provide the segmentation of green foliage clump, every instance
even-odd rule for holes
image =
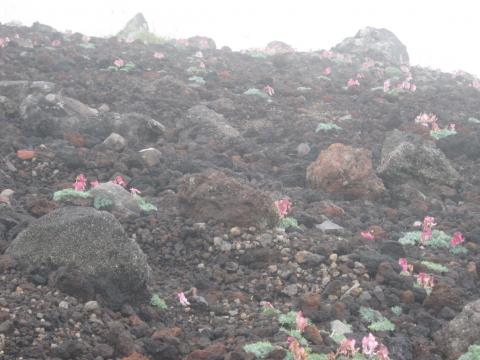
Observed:
[[[201,84],[206,84],[206,82],[203,77],[196,76],[192,76],[187,80],[191,81]]]
[[[161,298],[160,298],[158,294],[154,294],[151,298],[150,303],[151,305],[156,307],[162,310],[164,310],[168,309],[168,307],[165,301]]]
[[[292,227],[293,228],[299,228],[298,222],[295,218],[291,217],[285,217],[281,219],[279,223],[279,227],[285,229]]]
[[[448,267],[447,267],[443,265],[428,261],[422,261],[421,264],[422,264],[430,270],[437,272],[448,272]]]
[[[112,71],[118,71],[129,72],[133,70],[136,67],[134,63],[130,62],[129,62],[124,65],[125,66],[120,67],[114,66],[109,66],[107,69],[107,70]]]
[[[432,130],[430,131],[430,135],[437,140],[453,135],[457,134],[458,133],[454,130],[451,130],[447,128],[443,128],[445,129],[436,130]]]
[[[305,87],[301,86],[299,88],[298,86],[296,90],[300,92],[307,92],[313,90],[309,87]]]
[[[462,355],[458,360],[476,360],[480,359],[480,345],[472,345],[468,348],[468,352]]]
[[[78,198],[90,198],[91,196],[89,192],[79,191],[77,191],[71,188],[61,190],[54,193],[53,198],[54,201],[56,201],[60,202],[64,200],[69,197]]]
[[[96,47],[97,46],[93,43],[81,43],[77,45],[86,49],[95,49]]]
[[[258,96],[263,98],[267,98],[268,96],[266,93],[256,88],[250,88],[243,93],[245,95]]]
[[[319,123],[315,131],[317,133],[320,131],[341,130],[342,130],[342,128],[335,124],[331,123]]]
[[[296,326],[296,317],[297,313],[295,311],[291,311],[285,314],[281,314],[278,316],[278,320],[280,324],[289,328],[295,328]]]
[[[402,237],[399,239],[399,243],[403,245],[414,245],[418,242],[420,241],[420,232],[418,231],[412,231],[414,232],[410,232],[404,233],[403,237]]]
[[[332,324],[336,321],[339,325],[334,329],[332,329],[332,333],[330,334],[330,338],[336,342],[339,345],[341,341],[346,338],[345,334],[352,333],[352,327],[349,323],[344,323],[338,320],[335,320]],[[333,324],[332,327],[333,328]]]
[[[395,325],[391,321],[386,318],[379,312],[370,308],[365,307],[361,307],[360,312],[361,318],[371,324],[367,327],[373,331],[395,331]]]
[[[138,204],[142,210],[143,211],[147,213],[150,212],[156,211],[159,209],[154,205],[145,201],[141,196],[135,195],[135,197],[137,201]]]
[[[390,308],[393,313],[397,316],[400,316],[401,315],[403,310],[402,309],[400,306],[393,306]]]
[[[186,69],[187,73],[194,75],[197,74],[205,74],[207,71],[205,69],[193,66],[190,67]]]
[[[113,203],[111,199],[107,197],[102,196],[98,196],[94,198],[94,201],[93,205],[97,210],[104,209],[108,209],[112,207]]]
[[[453,247],[450,242],[451,238],[448,234],[440,230],[433,230],[431,239],[427,241],[425,245],[434,248],[447,248],[453,254],[463,254],[469,251],[465,248],[458,245]],[[415,245],[420,242],[420,231],[406,232],[398,241],[403,245]]]
[[[401,69],[400,69],[396,67],[390,67],[390,66],[385,68],[385,76],[389,78],[392,77],[401,77],[404,75]]]
[[[280,314],[280,311],[274,308],[265,306],[262,308],[262,312],[267,315],[271,316],[275,316]]]
[[[248,344],[243,347],[244,351],[247,352],[254,354],[256,358],[261,359],[265,358],[268,354],[272,352],[274,348],[272,344],[269,342],[255,342],[257,343]]]

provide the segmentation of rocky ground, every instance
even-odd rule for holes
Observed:
[[[478,80],[462,72],[451,74],[409,65],[405,47],[390,32],[367,29],[329,51],[298,53],[281,43],[272,43],[266,49],[242,53],[216,48],[212,40],[199,37],[150,45],[138,40],[88,38],[80,34],[63,34],[37,23],[30,28],[0,25],[0,156],[0,345],[2,359],[210,359],[255,359],[243,346],[261,341],[273,345],[266,359],[289,359],[288,322],[277,313],[300,312],[311,322],[297,337],[313,359],[338,350],[334,335],[349,323],[345,336],[359,343],[370,332],[389,349],[391,359],[458,359],[480,337],[480,313],[477,266],[480,240],[480,96]],[[399,243],[405,232],[420,230],[413,225],[427,216],[435,217],[436,229],[451,237],[459,230],[466,240],[457,247]],[[80,173],[89,179],[107,183],[121,175],[127,184],[102,184],[88,199],[72,195],[54,201],[53,194],[71,186]],[[436,114],[441,130],[455,123],[455,132],[437,140],[428,127],[414,121],[421,113]],[[299,225],[283,229],[275,201],[288,198],[292,205],[287,217],[296,219]],[[369,328],[369,320],[359,313],[370,308],[395,328]],[[144,200],[158,207],[156,211],[145,211],[126,190],[138,188]],[[419,273],[433,276],[433,287],[417,285]],[[401,257],[414,267],[402,274]],[[177,294],[183,292],[190,305],[180,303]]]

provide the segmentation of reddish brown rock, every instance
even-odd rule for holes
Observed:
[[[182,215],[195,221],[206,222],[211,220],[230,226],[248,227],[253,226],[262,228],[275,226],[279,220],[279,215],[274,205],[273,199],[265,193],[252,187],[245,183],[218,171],[209,170],[198,174],[183,176],[178,193],[179,210]]]
[[[309,342],[315,345],[319,345],[323,344],[323,339],[318,329],[315,325],[310,325],[306,327],[304,332],[303,335]]]
[[[463,300],[465,297],[460,290],[452,287],[444,283],[439,283],[434,286],[432,291],[430,295],[425,299],[424,304],[425,307],[431,309],[438,314],[443,307],[447,306],[460,311],[463,305]]]
[[[382,180],[376,176],[373,170],[370,150],[355,148],[339,143],[331,144],[328,149],[321,152],[316,161],[308,166],[306,175],[308,184],[313,188],[320,188],[331,193],[340,193],[349,198],[375,198],[382,194],[385,190]]]
[[[202,350],[195,350],[188,355],[185,359],[186,360],[205,360],[209,359],[220,358],[220,356],[225,354],[226,351],[225,346],[223,343],[216,343]]]

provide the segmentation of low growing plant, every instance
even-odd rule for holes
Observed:
[[[315,131],[317,133],[321,131],[340,130],[342,130],[342,128],[335,124],[331,123],[319,123]]]
[[[400,316],[401,315],[403,311],[401,307],[397,305],[395,306],[393,306],[390,308],[391,310],[396,316]]]
[[[437,272],[448,272],[448,267],[447,267],[443,265],[428,261],[422,261],[421,264],[422,264],[430,270]]]
[[[460,356],[461,357],[457,360],[476,360],[480,359],[480,345],[473,345],[469,346],[467,353],[464,354]]]
[[[273,351],[274,347],[273,346],[270,342],[258,342],[254,343],[248,344],[243,347],[244,351],[247,352],[254,354],[257,359],[262,359],[264,358]]]
[[[362,319],[370,323],[368,328],[373,331],[395,331],[395,325],[391,321],[386,318],[379,312],[373,309],[365,307],[361,307],[359,311]]]
[[[68,188],[70,189],[59,190],[61,191],[56,191],[53,196],[53,200],[56,201],[60,202],[70,197],[85,198],[89,198],[92,196],[87,192],[81,191],[77,191],[74,189]]]
[[[168,307],[165,301],[161,298],[160,298],[158,294],[154,294],[151,298],[150,303],[151,305],[156,307],[162,310],[164,310],[168,309]]]

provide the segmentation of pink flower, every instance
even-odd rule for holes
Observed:
[[[474,80],[473,80],[470,86],[476,89],[480,89],[480,80],[476,79]]]
[[[424,219],[423,224],[423,228],[420,237],[421,242],[424,243],[432,238],[432,227],[436,225],[435,220],[433,217],[427,216]]]
[[[360,73],[358,73],[357,72],[356,77],[361,79],[364,78],[364,74]]]
[[[92,188],[94,188],[98,186],[99,185],[99,181],[97,180],[93,180],[95,181],[91,181],[90,184]]]
[[[463,235],[460,231],[456,231],[458,232],[455,232],[451,240],[451,246],[455,247],[456,246],[464,242],[465,240],[464,236]]]
[[[375,349],[378,345],[378,343],[376,340],[375,336],[373,336],[370,332],[369,335],[364,337],[362,340],[362,350],[363,354],[371,356],[375,355]]]
[[[122,68],[125,64],[124,60],[123,60],[120,58],[119,58],[114,61],[114,65],[118,68]]]
[[[126,185],[126,183],[122,176],[118,175],[120,176],[116,176],[114,180],[112,182],[114,183],[125,187]]]
[[[402,268],[402,272],[408,272],[408,263],[406,258],[400,258],[398,262],[399,264]]]
[[[132,188],[134,187],[130,188],[130,191],[132,195],[136,195],[141,194],[141,191],[136,188]]]
[[[337,352],[340,355],[353,356],[358,351],[355,347],[356,340],[354,339],[350,339],[344,338],[341,342],[339,348]]]
[[[415,92],[417,88],[418,87],[414,84],[411,84],[410,90],[413,92]]]
[[[359,81],[355,79],[356,80],[352,79],[349,79],[347,83],[347,87],[349,88],[351,87],[358,86],[360,85]]]
[[[283,218],[291,211],[292,205],[288,198],[283,198],[285,199],[278,200],[274,202],[274,204],[279,212],[280,218]]]
[[[61,45],[61,41],[57,39],[55,41],[54,39],[51,43],[51,46],[55,47],[59,47]]]
[[[422,272],[417,275],[416,276],[417,280],[417,284],[422,288],[431,289],[434,287],[434,279],[433,275],[430,275]]]
[[[266,301],[262,301],[261,300],[260,305],[266,308],[274,309],[274,307],[271,302]]]
[[[383,344],[379,344],[378,350],[377,350],[375,354],[379,359],[380,360],[389,360],[389,351],[387,347]]]
[[[191,305],[187,299],[184,293],[185,292],[180,292],[176,294],[182,306],[186,307]]]
[[[270,96],[273,96],[275,93],[274,89],[270,85],[266,85],[264,88],[264,92]]]
[[[333,52],[331,51],[323,50],[321,54],[322,57],[325,58],[332,58],[333,56]]]
[[[308,323],[307,319],[304,317],[302,311],[298,311],[296,315],[296,326],[298,331],[300,331],[300,333],[303,333]]]
[[[323,71],[323,75],[328,76],[330,75],[332,71],[331,67],[326,67]]]
[[[155,56],[153,57],[157,59],[161,59],[165,58],[165,56],[162,52],[155,52],[153,56]]]
[[[75,183],[73,184],[75,191],[85,191],[86,187],[86,183],[87,179],[83,174],[77,175]]]
[[[7,37],[5,38],[0,38],[0,48],[2,48],[6,47],[9,41],[9,38]]]
[[[370,241],[376,240],[375,239],[375,237],[371,231],[362,231],[360,234],[362,237]]]
[[[390,80],[386,80],[385,82],[384,80],[383,90],[384,92],[388,92],[390,88]]]
[[[452,123],[450,125],[449,123],[448,129],[451,131],[456,131],[455,125],[456,124]]]
[[[287,341],[289,344],[289,349],[293,356],[293,360],[306,360],[308,359],[308,355],[306,351],[305,350],[294,337],[288,337]]]

